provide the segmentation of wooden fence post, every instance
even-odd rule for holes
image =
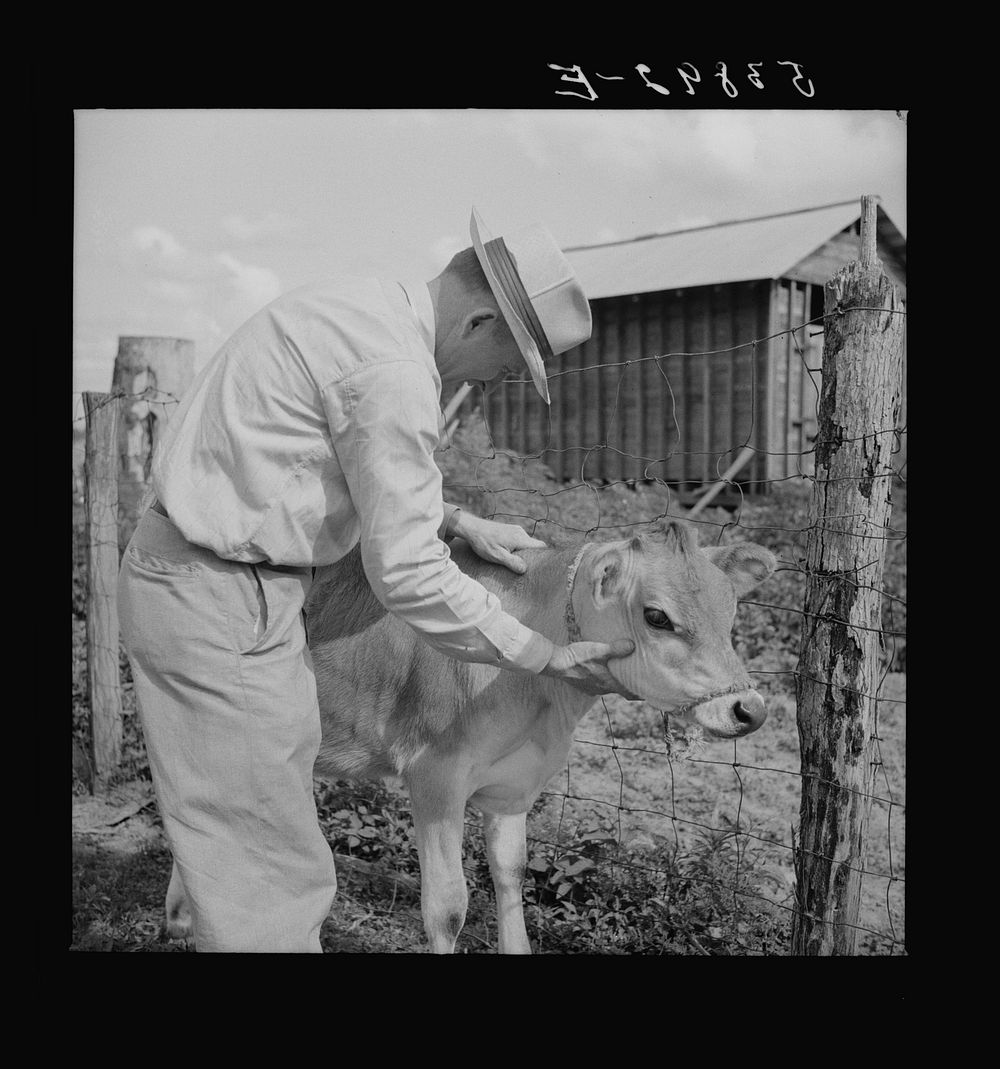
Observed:
[[[121,336],[113,372],[112,391],[126,395],[119,428],[119,546],[124,549],[144,508],[153,452],[159,435],[166,424],[173,408],[193,379],[195,350],[193,341],[172,337]]]
[[[890,519],[891,459],[899,409],[903,322],[901,305],[876,256],[876,198],[862,197],[861,259],[848,265],[824,287],[826,324],[811,523],[807,545],[807,584],[797,680],[797,716],[802,762],[802,790],[796,888],[797,906],[792,925],[792,953],[799,955],[855,954],[863,867],[875,769],[876,699],[880,666],[882,583],[886,530]]]
[[[121,401],[116,394],[85,392],[83,398],[86,416],[85,500],[87,531],[87,646],[88,688],[91,728],[91,757],[96,778],[102,782],[116,769],[120,761],[123,735],[119,667],[119,631],[117,607],[117,583],[119,564],[118,533],[118,432]]]

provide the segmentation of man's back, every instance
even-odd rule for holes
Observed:
[[[437,429],[441,382],[400,284],[347,276],[294,290],[262,309],[233,334],[188,390],[159,445],[153,471],[154,490],[186,537],[227,559],[297,565],[331,564],[358,542],[359,523],[331,437],[347,419],[344,409],[355,376],[398,382],[400,361],[407,364],[406,375],[418,379],[434,409],[424,418]]]

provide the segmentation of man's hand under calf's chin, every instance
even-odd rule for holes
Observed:
[[[635,643],[630,639],[624,638],[609,643],[582,641],[575,642],[565,646],[556,646],[549,662],[540,674],[563,680],[590,694],[597,695],[615,693],[620,694],[630,700],[639,700],[639,696],[633,693],[611,674],[608,660],[629,656],[635,649]]]

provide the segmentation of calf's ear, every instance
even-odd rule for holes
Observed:
[[[702,550],[716,566],[728,576],[735,589],[737,596],[741,596],[754,588],[766,579],[774,572],[777,562],[776,558],[772,552],[764,547],[751,543],[738,543],[730,546],[720,547],[706,547]]]
[[[591,579],[594,601],[600,608],[607,602],[620,596],[622,590],[624,569],[622,555],[614,549],[609,549],[596,559],[592,566]]]

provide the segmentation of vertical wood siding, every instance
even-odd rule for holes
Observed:
[[[808,317],[810,294],[807,285],[759,281],[592,301],[593,333],[589,341],[549,362],[551,406],[547,411],[529,381],[502,384],[488,402],[487,414],[497,449],[540,456],[561,480],[661,479],[683,488],[715,481],[747,443],[760,453],[740,474],[751,492],[763,490],[765,480],[799,472],[798,454],[808,450],[809,417],[814,414],[814,392],[794,341],[805,351],[808,329],[766,341],[767,335],[801,325]]]

